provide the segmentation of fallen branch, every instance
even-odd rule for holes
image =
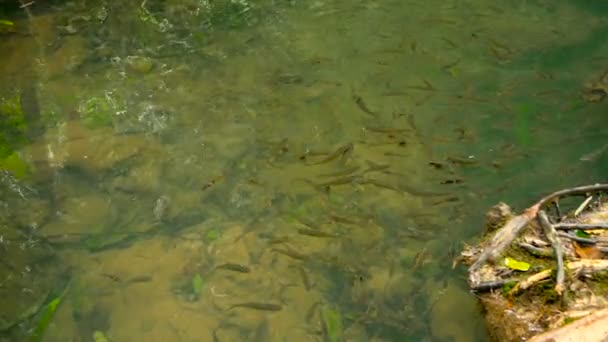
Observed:
[[[569,341],[605,341],[608,337],[608,309],[604,309],[579,319],[561,328],[544,333],[529,340],[529,342]]]
[[[476,292],[485,292],[500,288],[504,286],[509,283],[516,283],[518,279],[500,279],[502,280],[490,281],[483,282],[476,284],[475,284],[470,287],[471,291]]]
[[[518,244],[519,247],[525,250],[529,253],[534,256],[548,258],[550,258],[554,256],[553,250],[551,248],[547,247],[538,247],[533,245],[529,243],[522,242]]]
[[[550,277],[553,269],[548,269],[537,273],[524,279],[519,282],[509,291],[509,295],[513,295],[518,293],[520,291],[525,290],[530,287]]]
[[[608,184],[596,184],[590,185],[582,186],[560,190],[548,195],[544,197],[540,200],[533,206],[528,209],[538,207],[537,211],[542,207],[548,203],[557,199],[561,197],[575,195],[584,195],[591,192],[608,191]]]
[[[496,258],[502,254],[502,253],[523,230],[537,215],[539,211],[548,203],[556,203],[560,197],[575,195],[584,195],[593,192],[604,191],[608,191],[608,184],[595,184],[559,190],[542,198],[532,206],[526,209],[523,213],[512,218],[501,228],[498,230],[488,245],[474,263],[469,267],[469,282],[472,287],[475,284],[479,283],[477,272],[485,262],[494,262]]]
[[[536,212],[526,211],[522,214],[514,217],[507,222],[503,227],[498,230],[489,244],[478,258],[469,269],[470,276],[474,275],[479,268],[488,261],[494,261],[511,243],[536,215]]]
[[[557,223],[553,225],[555,229],[562,230],[574,230],[578,229],[583,230],[593,230],[608,229],[608,223],[599,223],[595,224],[587,223]]]
[[[570,234],[564,232],[560,232],[559,231],[558,236],[562,237],[567,238],[574,241],[587,244],[596,244],[598,241],[594,239],[589,238],[585,238]]]
[[[538,220],[544,231],[553,248],[555,254],[557,265],[557,280],[556,284],[555,289],[558,295],[562,295],[565,289],[565,285],[564,256],[563,247],[557,235],[556,231],[551,224],[546,214],[542,209],[538,213]]]

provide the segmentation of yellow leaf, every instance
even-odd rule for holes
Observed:
[[[504,261],[505,266],[513,270],[524,271],[524,272],[529,270],[531,265],[527,263],[522,261],[518,261],[512,258],[508,257],[506,257]]]

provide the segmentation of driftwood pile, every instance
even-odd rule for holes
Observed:
[[[487,215],[486,234],[483,241],[478,246],[466,246],[460,257],[462,261],[469,265],[468,278],[470,289],[478,295],[485,310],[486,320],[493,338],[500,341],[571,341],[608,341],[608,259],[605,255],[608,251],[608,184],[596,184],[561,190],[544,197],[518,215],[514,215],[506,204],[500,202]]]

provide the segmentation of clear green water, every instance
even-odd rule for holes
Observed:
[[[483,230],[483,217],[488,208],[502,199],[520,210],[542,194],[564,187],[606,181],[606,102],[589,103],[580,95],[608,69],[608,5],[582,1],[430,1],[145,1],[40,2],[29,7],[31,16],[3,1],[2,18],[15,24],[0,30],[0,89],[3,103],[3,131],[2,189],[0,295],[3,301],[0,323],[4,340],[41,339],[51,341],[87,341],[102,334],[110,341],[479,341],[487,339],[480,309],[465,285],[464,268],[452,269],[452,259],[465,241],[473,241]]]

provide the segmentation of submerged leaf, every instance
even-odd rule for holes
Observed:
[[[108,340],[103,332],[96,330],[93,334],[93,338],[94,342],[108,342]]]
[[[329,307],[325,307],[321,310],[321,314],[324,325],[323,326],[325,334],[326,341],[331,342],[337,342],[342,340],[343,329],[342,328],[342,320],[340,312],[338,309],[333,308]]]
[[[0,19],[0,26],[11,26],[11,27],[15,25],[14,22],[10,21],[11,20]]]
[[[508,257],[506,257],[504,261],[505,266],[513,270],[524,271],[524,272],[529,270],[531,265],[527,263],[522,261],[518,261],[512,258]]]
[[[206,236],[205,235],[207,243],[208,242],[212,242],[216,240],[220,237],[220,233],[219,231],[215,229],[210,229],[212,230],[207,231]]]
[[[50,323],[54,317],[57,309],[62,302],[69,288],[69,283],[59,295],[49,302],[46,307],[42,309],[37,323],[33,333],[30,338],[30,341],[42,341],[43,336]]]
[[[203,280],[200,274],[196,274],[192,279],[192,291],[194,295],[198,297],[201,293],[203,288]]]

